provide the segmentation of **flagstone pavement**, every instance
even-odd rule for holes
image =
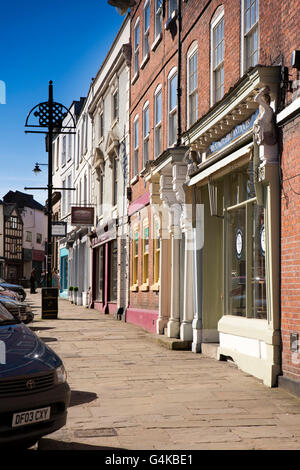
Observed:
[[[149,450],[156,449],[161,450],[228,449],[239,450],[258,449],[275,450],[279,449],[300,450],[300,400],[281,389],[267,387],[257,379],[241,371],[233,365],[186,351],[169,350],[149,340],[152,335],[134,325],[122,322],[94,310],[73,305],[67,300],[59,300],[59,314],[56,320],[41,319],[41,295],[39,289],[37,294],[27,294],[27,299],[32,305],[35,315],[34,322],[29,325],[36,334],[62,358],[68,374],[68,382],[72,391],[67,423],[62,429],[41,439],[35,448],[39,450],[97,450],[106,449]]]

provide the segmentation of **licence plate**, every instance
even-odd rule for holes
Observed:
[[[30,424],[48,420],[50,417],[50,411],[51,407],[46,407],[48,408],[44,408],[26,411],[21,412],[13,414],[12,427],[22,426]]]

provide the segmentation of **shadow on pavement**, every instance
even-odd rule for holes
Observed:
[[[89,392],[73,390],[71,392],[70,407],[80,405],[80,404],[92,402],[98,398],[97,394],[93,392]]]
[[[51,342],[56,342],[57,340],[57,338],[47,337],[39,337],[39,339],[40,339],[44,342],[46,343]]]
[[[55,329],[55,327],[40,327],[36,326],[36,327],[29,325],[29,327],[32,331],[36,331],[47,330]]]
[[[51,439],[43,438],[39,441],[37,450],[99,450],[108,450],[112,451],[125,450],[127,449],[115,448],[111,447],[97,446],[93,445],[74,442],[68,442],[58,441]]]

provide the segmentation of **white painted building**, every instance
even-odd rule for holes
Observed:
[[[129,133],[129,77],[130,55],[130,19],[127,15],[92,85],[90,92],[92,97],[88,110],[92,120],[92,179],[91,183],[92,199],[96,212],[96,220],[94,230],[91,237],[93,264],[92,300],[95,308],[104,313],[112,313],[118,316],[123,314],[128,304],[128,248],[127,225],[127,204],[126,189],[128,185]]]

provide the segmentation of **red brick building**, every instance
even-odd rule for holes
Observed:
[[[131,9],[131,102],[130,106],[131,158],[130,162],[131,196],[129,211],[132,241],[130,251],[130,303],[127,313],[127,319],[148,329],[190,341],[195,352],[203,350],[206,342],[220,343],[219,356],[230,356],[243,368],[273,386],[281,373],[280,384],[298,390],[300,381],[299,332],[300,295],[299,272],[300,268],[299,175],[299,59],[297,53],[291,66],[292,52],[300,49],[300,0],[266,2],[255,0],[210,0],[143,0]],[[196,199],[204,206],[204,247],[199,258],[190,259],[184,243],[176,248],[173,242],[172,222],[164,228],[153,207],[160,204],[185,203]],[[257,212],[257,227],[250,230],[247,224],[235,233],[234,269],[229,263],[225,244],[229,226],[225,218],[246,207],[249,221],[251,211]],[[270,145],[260,121],[264,105],[277,121],[276,138]],[[217,217],[212,210],[212,189],[218,190]],[[231,282],[246,278],[238,284],[239,296],[232,299]],[[170,242],[163,244],[162,232],[165,228],[171,234]],[[228,192],[237,185],[235,203]],[[255,263],[260,263],[260,276],[256,277],[251,272],[258,269]],[[250,170],[252,177],[247,183],[241,183]],[[180,230],[188,235],[189,229],[183,224]],[[263,95],[268,105],[258,102]],[[175,279],[174,270],[180,271],[179,279]],[[247,242],[247,252],[243,253],[243,242]],[[257,251],[252,261],[250,255],[252,249]]]
[[[300,67],[300,2],[293,0],[286,5],[280,5],[281,11],[281,22],[278,33],[281,45],[277,45],[281,52],[282,60],[287,69],[288,86],[281,112],[277,116],[277,124],[279,128],[281,145],[281,329],[282,351],[282,375],[279,379],[279,384],[300,396],[300,263],[300,160],[299,156],[300,142],[300,83],[299,79]],[[270,42],[276,40],[276,38],[270,38]]]

